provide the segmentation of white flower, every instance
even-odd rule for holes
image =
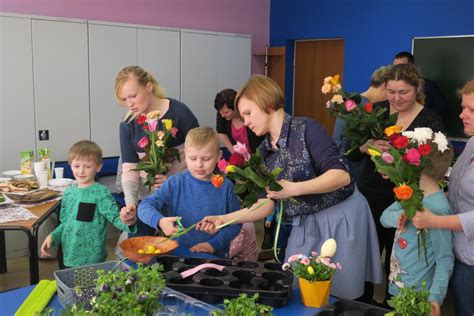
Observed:
[[[416,128],[412,131],[406,131],[402,133],[402,135],[417,141],[418,145],[426,144],[426,142],[432,138],[433,131],[429,128],[423,127],[419,127],[421,128]]]
[[[329,84],[330,82],[333,78],[330,76],[326,77],[325,76],[323,83],[325,84]]]
[[[341,95],[337,94],[333,96],[331,100],[331,102],[339,104],[342,104],[344,101],[343,97]]]
[[[282,265],[282,270],[285,271],[289,269],[290,268],[290,264],[288,263],[286,263]]]
[[[437,146],[439,151],[442,152],[443,152],[448,149],[448,141],[445,135],[441,132],[436,132],[434,137],[433,142],[436,143]]]

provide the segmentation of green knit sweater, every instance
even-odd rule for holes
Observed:
[[[64,192],[62,200],[60,218],[60,225],[52,232],[53,246],[62,245],[65,266],[74,267],[103,262],[107,257],[106,239],[107,231],[107,220],[120,230],[133,233],[136,232],[136,226],[127,226],[120,219],[118,207],[108,189],[103,184],[95,183],[87,188],[78,188],[77,185],[73,185]]]

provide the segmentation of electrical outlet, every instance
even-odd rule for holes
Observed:
[[[39,141],[44,141],[49,140],[49,130],[39,130]]]

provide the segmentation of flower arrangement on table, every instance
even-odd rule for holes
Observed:
[[[412,131],[406,131],[401,133],[401,127],[395,125],[386,128],[385,132],[386,136],[390,138],[388,150],[383,152],[373,146],[369,148],[369,152],[378,172],[386,175],[395,185],[394,191],[396,199],[403,208],[408,220],[411,220],[418,210],[423,211],[422,201],[424,196],[423,191],[420,189],[419,184],[422,173],[425,168],[431,166],[431,158],[438,154],[448,150],[448,141],[445,135],[439,131],[435,133],[429,128],[422,127],[416,128]],[[427,259],[426,236],[426,230],[418,230],[418,253],[419,257],[422,244],[426,261]]]
[[[177,128],[173,126],[173,120],[169,119],[162,119],[163,130],[158,130],[158,123],[160,116],[160,111],[152,111],[147,114],[138,115],[137,122],[147,134],[138,141],[138,147],[143,148],[146,154],[137,165],[137,167],[133,170],[140,171],[145,171],[147,174],[147,179],[145,183],[151,192],[154,183],[154,179],[157,174],[165,174],[169,168],[169,164],[176,160],[180,161],[179,151],[170,145],[172,140],[178,132]]]
[[[283,264],[282,269],[291,271],[299,279],[302,301],[306,306],[315,307],[320,307],[327,304],[329,299],[330,286],[332,278],[337,269],[343,269],[340,263],[331,262],[331,257],[333,257],[337,249],[337,242],[333,239],[328,239],[322,244],[320,256],[316,252],[312,252],[310,257],[302,254],[298,254],[290,256],[287,263]]]
[[[127,311],[131,314],[136,315],[151,315],[161,307],[158,298],[165,285],[165,280],[161,272],[162,268],[161,265],[144,266],[139,263],[137,269],[121,271],[119,270],[111,271],[97,270],[98,279],[95,282],[94,295],[87,304],[74,304],[68,308],[66,315],[120,315]],[[80,300],[82,295],[88,294],[78,287],[74,289]]]
[[[346,123],[343,134],[350,141],[352,145],[350,149],[345,153],[347,154],[354,149],[364,144],[370,139],[381,139],[385,138],[384,129],[396,122],[398,114],[397,113],[390,115],[388,119],[384,119],[384,113],[388,110],[382,107],[374,108],[372,103],[361,104],[361,95],[358,93],[349,93],[345,91],[339,81],[339,74],[332,77],[330,76],[324,79],[323,85],[321,90],[323,94],[333,93],[332,99],[327,102],[327,108],[329,109],[331,116],[343,119]]]

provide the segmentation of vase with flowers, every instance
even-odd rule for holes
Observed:
[[[145,155],[137,165],[134,170],[139,171],[145,171],[147,174],[145,185],[147,185],[150,192],[153,186],[155,176],[159,174],[165,174],[168,170],[171,163],[176,160],[180,161],[179,151],[175,148],[171,146],[171,142],[178,132],[177,128],[173,126],[173,120],[169,119],[162,119],[161,121],[163,129],[159,130],[158,125],[159,127],[160,111],[153,111],[146,114],[138,115],[137,122],[142,128],[146,135],[139,140],[137,145],[145,151]]]
[[[372,103],[368,103],[362,104],[361,94],[357,93],[349,93],[345,91],[339,81],[339,75],[325,77],[321,90],[323,94],[333,93],[332,98],[326,103],[331,116],[343,119],[346,123],[342,134],[349,140],[352,146],[346,153],[347,154],[354,149],[359,147],[364,144],[370,139],[385,139],[384,130],[387,127],[395,124],[398,114],[396,113],[388,116],[388,119],[385,112],[388,110],[383,107],[374,107]]]
[[[319,256],[316,252],[312,252],[310,256],[306,256],[302,254],[296,254],[289,257],[287,263],[283,264],[282,269],[291,271],[298,278],[302,301],[305,306],[319,308],[328,304],[332,277],[337,270],[342,268],[340,263],[330,262],[335,253],[337,248],[336,240],[332,239],[328,239],[323,243]]]

